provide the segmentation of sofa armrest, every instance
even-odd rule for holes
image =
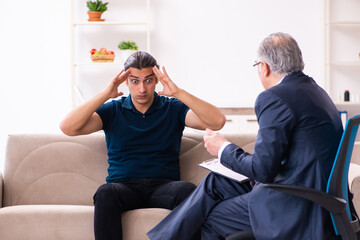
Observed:
[[[349,186],[350,190],[353,194],[353,203],[356,211],[359,213],[360,209],[360,165],[355,163],[350,163],[348,179],[349,181]]]
[[[355,163],[350,163],[349,171],[348,176],[348,181],[349,187],[352,192],[359,192],[360,194],[360,189],[354,189],[356,181],[360,181],[360,165]]]
[[[3,184],[3,178],[1,170],[0,173],[0,208],[2,207],[3,201],[3,189],[4,191]]]

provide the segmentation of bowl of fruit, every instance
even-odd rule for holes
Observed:
[[[92,62],[97,62],[95,63],[102,62],[113,62],[114,60],[114,53],[113,51],[109,51],[105,48],[100,48],[98,52],[96,49],[91,49],[90,53],[91,55]]]

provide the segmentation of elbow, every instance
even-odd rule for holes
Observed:
[[[60,129],[65,135],[70,136],[76,136],[76,133],[73,131],[71,129],[66,123],[63,122],[65,121],[62,121],[59,126]]]
[[[216,119],[215,124],[210,128],[215,131],[221,130],[224,126],[226,122],[226,119],[225,115],[221,114],[221,116],[220,116]]]
[[[269,183],[274,183],[275,177],[275,176],[272,172],[272,174],[264,172],[253,172],[253,174],[250,178],[256,181],[264,184]]]
[[[226,123],[226,119],[225,115],[222,114],[222,115],[221,119],[219,123],[220,129],[219,130],[223,128]]]

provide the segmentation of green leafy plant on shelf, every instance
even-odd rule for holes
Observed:
[[[87,1],[87,6],[90,12],[100,12],[102,13],[106,11],[107,9],[108,2],[103,3],[101,0],[97,0],[95,1]]]
[[[133,50],[138,51],[138,47],[135,42],[131,41],[122,41],[118,44],[118,48],[121,50]]]

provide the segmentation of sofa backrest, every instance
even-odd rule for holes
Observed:
[[[8,136],[4,175],[4,199],[3,206],[35,204],[55,204],[78,205],[93,205],[92,198],[98,187],[106,181],[108,163],[104,133],[96,133],[85,136],[70,137],[60,134],[17,134]],[[202,136],[197,134],[184,134],[180,154],[180,163],[181,179],[198,184],[208,171],[196,165],[204,161],[213,158],[204,147]],[[230,141],[242,147],[248,152],[253,150],[256,135],[225,135]]]
[[[180,154],[180,168],[181,180],[188,181],[198,185],[203,178],[210,172],[203,168],[198,166],[198,164],[211,159],[217,158],[217,156],[213,156],[209,154],[204,146],[203,136],[199,134],[188,134],[183,135]],[[251,153],[254,148],[256,138],[256,134],[224,134],[225,137],[231,142],[241,147],[246,151]]]
[[[5,162],[4,177],[4,206],[35,204],[59,204],[92,205],[92,197],[99,185],[105,181],[107,170],[107,155],[104,135],[99,133],[86,136],[70,137],[60,134],[28,134],[10,135],[8,138]]]

